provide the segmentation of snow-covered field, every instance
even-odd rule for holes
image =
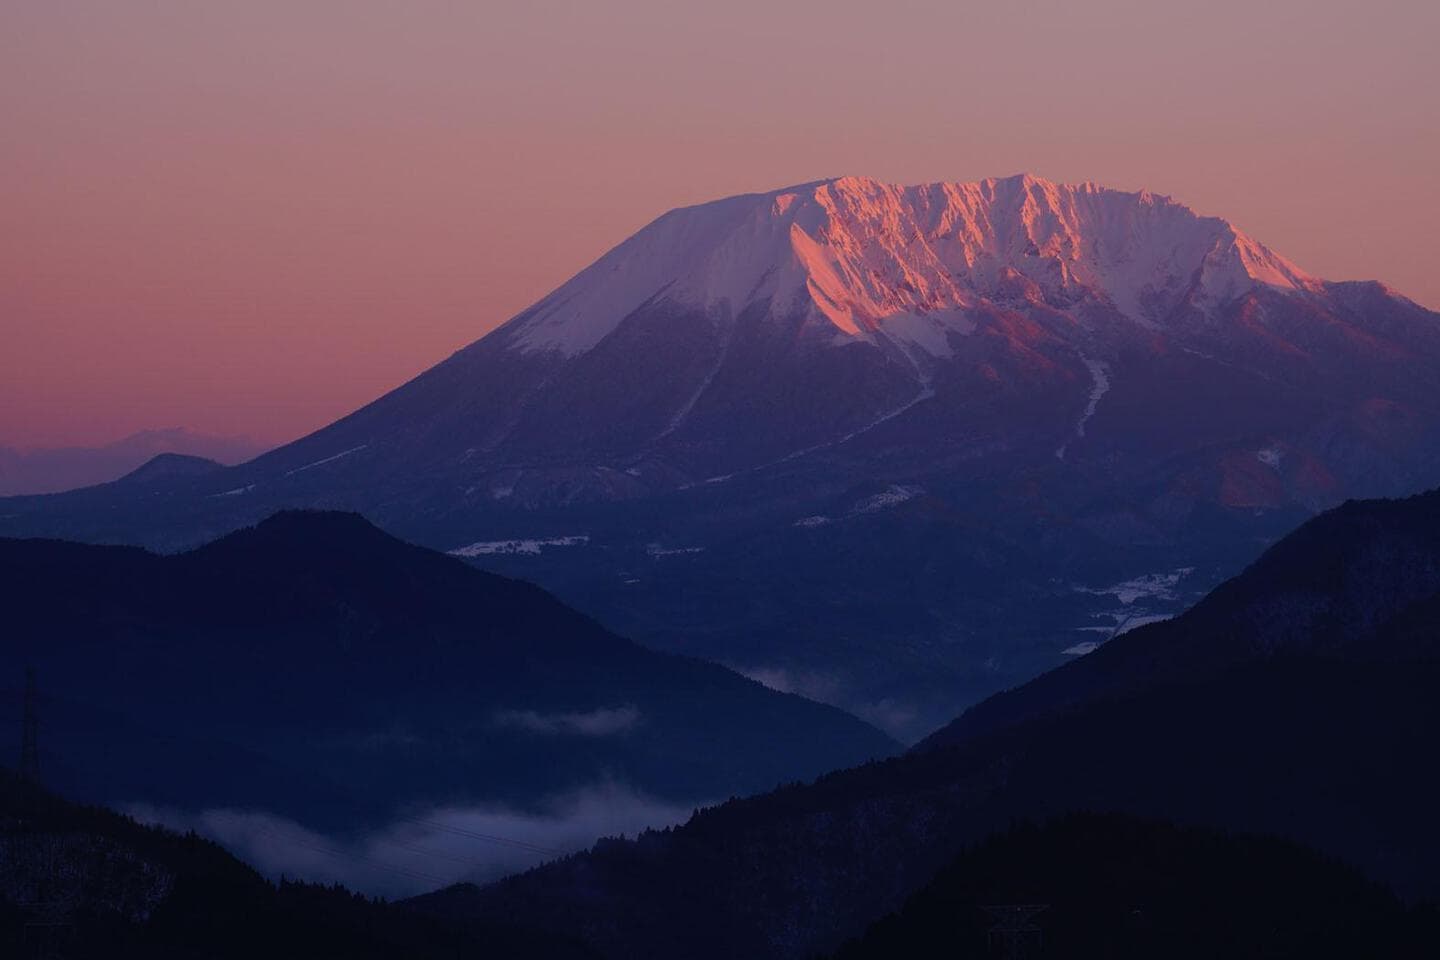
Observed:
[[[538,539],[520,539],[478,542],[449,551],[452,556],[471,557],[486,555],[538,555],[546,547],[562,547],[583,546],[589,543],[589,537],[585,535],[568,536]]]

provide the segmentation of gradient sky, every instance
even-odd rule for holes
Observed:
[[[380,0],[4,0],[0,27],[0,444],[90,443],[169,424],[284,441],[351,410],[495,327],[668,207],[852,172],[902,182],[975,179],[1019,172],[1169,193],[1203,213],[1222,215],[1316,274],[1335,279],[1378,278],[1430,307],[1440,307],[1436,214],[1440,211],[1440,2],[1285,0],[985,2],[731,0],[727,3]]]

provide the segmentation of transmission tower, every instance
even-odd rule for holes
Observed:
[[[1044,945],[1042,928],[1034,921],[1036,917],[1048,909],[1048,905],[1032,904],[1012,904],[981,907],[992,917],[993,923],[988,932],[987,939],[989,948],[992,953],[998,949],[1007,960],[1028,960],[1039,955]]]
[[[38,707],[38,698],[34,670],[32,666],[27,666],[23,706],[22,737],[19,771],[22,778],[38,784],[40,777],[38,735],[39,724]]]

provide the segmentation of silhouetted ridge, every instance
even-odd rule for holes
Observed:
[[[1005,919],[996,905],[1030,904],[1039,907],[1018,923],[1017,940],[1036,956],[1141,960],[1210,960],[1214,958],[1418,958],[1440,952],[1440,913],[1408,908],[1385,889],[1364,879],[1357,871],[1299,846],[1268,838],[1227,834],[1114,815],[1085,814],[1011,828],[965,851],[894,913],[836,954],[837,960],[995,956],[992,930]]]
[[[359,513],[352,511],[309,509],[287,509],[276,512],[253,526],[243,528],[199,549],[203,551],[241,545],[250,546],[290,548],[312,540],[329,546],[362,545],[378,549],[384,546],[416,549],[401,540],[381,530]]]
[[[286,511],[185,554],[155,555],[139,549],[0,539],[0,570],[11,657],[0,669],[14,679],[33,661],[48,699],[46,745],[56,783],[75,796],[116,803],[141,802],[193,811],[215,808],[264,810],[324,830],[354,831],[384,825],[400,810],[486,804],[521,810],[604,783],[678,806],[759,789],[892,752],[898,746],[877,730],[836,709],[770,690],[721,666],[642,648],[528,583],[492,574],[387,534],[357,514],[333,511]]]
[[[548,629],[556,639],[569,632],[602,633],[601,627],[532,584],[478,570],[457,559],[404,541],[380,529],[356,512],[317,510],[287,510],[184,554],[172,565],[193,582],[196,598],[212,592],[217,603],[232,595],[248,595],[255,606],[288,605],[295,610],[325,611],[338,602],[354,612],[368,612],[402,629],[408,624],[419,633],[424,624],[449,624],[459,629],[471,628],[481,618],[522,616],[537,629]],[[629,648],[629,643],[611,637],[620,647]]]
[[[157,455],[139,467],[119,478],[116,482],[123,483],[150,483],[171,479],[203,476],[224,469],[224,465],[214,460],[203,457],[174,453],[163,453]]]
[[[447,558],[411,544],[384,532],[358,513],[349,511],[291,509],[276,512],[257,524],[238,530],[192,551],[194,556],[207,559],[226,555],[247,556],[253,560],[265,559],[285,563],[293,562],[298,554],[307,557],[326,556],[336,563],[368,562],[380,556],[414,562],[423,557],[433,562],[448,562]]]

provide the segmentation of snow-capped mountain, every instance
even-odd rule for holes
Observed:
[[[518,317],[413,383],[275,459],[293,469],[353,450],[363,464],[397,445],[432,471],[458,467],[472,478],[466,497],[516,500],[531,506],[644,495],[782,462],[865,434],[913,409],[928,420],[958,413],[946,394],[969,406],[1011,389],[1062,392],[1048,408],[1048,450],[1063,458],[1083,435],[1130,356],[1174,353],[1304,378],[1326,363],[1348,366],[1357,355],[1389,363],[1414,352],[1404,323],[1433,340],[1430,315],[1374,285],[1336,285],[1317,280],[1220,219],[1202,217],[1164,197],[1021,178],[903,188],[852,177],[686,208],[665,214]],[[1263,495],[1274,501],[1325,502],[1323,468],[1302,489]],[[1250,452],[1282,475],[1287,440],[1281,435]],[[1368,413],[1382,421],[1398,415],[1388,407]],[[1409,318],[1380,323],[1377,310]]]
[[[839,345],[855,340],[904,342],[931,355],[949,356],[946,333],[974,330],[963,313],[989,302],[1025,298],[1066,307],[1106,304],[1141,324],[1162,324],[1183,304],[1205,312],[1262,284],[1284,290],[1321,292],[1324,285],[1220,219],[1198,217],[1188,208],[1147,192],[1130,194],[1090,185],[1059,185],[1024,175],[1003,180],[903,187],[850,177],[672,211],[612,251],[511,323],[521,349],[577,355],[595,347],[633,313],[656,299],[695,309],[722,323],[762,300],[775,315],[797,316]]]
[[[1303,516],[1351,496],[1408,493],[1440,482],[1440,317],[1375,283],[1318,280],[1232,226],[1158,195],[1018,178],[906,187],[844,177],[667,212],[519,316],[390,394],[328,427],[239,467],[145,491],[117,487],[0,504],[0,531],[185,546],[289,505],[355,508],[396,533],[539,582],[639,640],[719,659],[769,683],[842,704],[904,736],[922,733],[973,700],[1177,607],[1231,573]]]

